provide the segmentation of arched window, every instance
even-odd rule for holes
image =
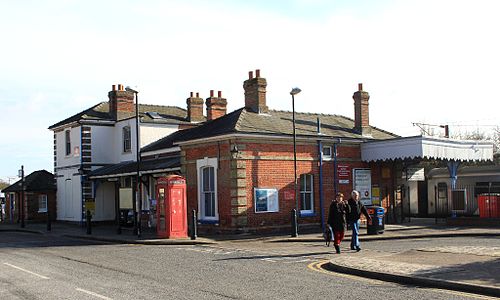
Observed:
[[[197,160],[198,191],[198,204],[200,221],[217,222],[219,219],[218,210],[217,187],[217,158],[205,158]]]

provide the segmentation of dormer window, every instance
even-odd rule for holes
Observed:
[[[131,152],[131,133],[130,126],[127,126],[122,129],[123,141],[123,152]]]

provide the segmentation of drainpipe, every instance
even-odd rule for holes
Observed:
[[[325,224],[324,220],[325,220],[324,214],[323,183],[323,170],[322,149],[322,144],[321,140],[318,139],[317,144],[318,142],[318,147],[319,169],[319,196],[320,208],[320,212],[322,231],[323,233],[325,230]],[[317,118],[317,134],[320,135],[321,133],[321,125],[320,120],[321,119]]]

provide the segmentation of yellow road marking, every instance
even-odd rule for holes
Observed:
[[[353,275],[335,272],[330,271],[323,269],[323,265],[329,263],[329,260],[324,260],[320,261],[317,261],[309,264],[308,267],[311,270],[326,274],[333,276],[342,277],[350,279],[355,279],[355,280],[368,282],[372,284],[385,284],[387,283],[383,281],[366,278]]]

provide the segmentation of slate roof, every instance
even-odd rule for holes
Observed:
[[[241,108],[217,119],[209,121],[202,125],[194,128],[178,131],[146,146],[141,149],[142,152],[146,152],[169,148],[173,146],[177,142],[186,141],[233,133],[248,134],[254,134],[274,136],[293,135],[293,121],[292,112],[275,110],[270,110],[268,114],[259,114],[250,112],[243,108]],[[359,139],[367,139],[367,137],[358,133],[353,129],[354,125],[354,120],[340,115],[333,115],[295,112],[296,126],[296,135],[299,137],[318,137],[317,130],[317,118],[319,118],[321,123],[321,133],[323,137]],[[398,137],[397,135],[377,128],[372,126],[372,135],[369,139],[381,140],[388,139],[392,139]]]
[[[191,124],[187,119],[187,110],[173,106],[152,105],[146,104],[139,104],[139,113],[141,122],[148,123]],[[102,102],[85,110],[50,126],[48,129],[52,129],[62,125],[82,120],[103,121],[114,121],[114,120],[109,112],[109,102]],[[134,117],[136,113],[120,113],[120,120]],[[146,112],[156,112],[162,118],[154,118]]]
[[[25,177],[25,191],[31,192],[40,191],[54,191],[57,189],[55,180],[53,174],[45,170],[38,170],[40,171],[35,171]],[[12,192],[18,192],[22,191],[21,184],[21,180],[18,181],[9,186],[1,191],[5,193]]]
[[[137,172],[137,162],[133,161],[128,161],[120,163],[102,167],[89,173],[88,176],[91,177],[103,177],[113,175],[122,175],[129,174]],[[142,160],[140,164],[140,171],[153,171],[157,170],[160,171],[166,169],[180,168],[181,164],[179,155],[174,157],[170,157],[148,160]]]

